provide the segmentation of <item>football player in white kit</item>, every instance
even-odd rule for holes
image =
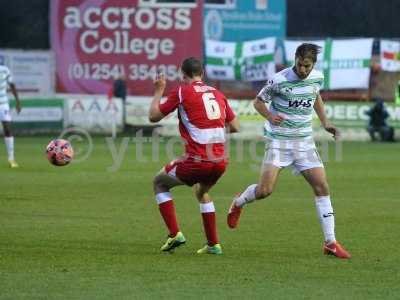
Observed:
[[[8,161],[11,168],[17,168],[18,166],[14,156],[14,138],[11,131],[11,115],[8,96],[7,91],[8,87],[9,87],[16,101],[16,110],[19,114],[21,110],[21,106],[15,84],[12,82],[12,78],[10,70],[6,66],[0,65],[0,120],[2,124],[4,133],[4,137],[8,155]]]
[[[281,169],[291,166],[295,169],[296,173],[301,173],[313,189],[315,196],[315,202],[322,229],[324,236],[323,253],[345,259],[352,257],[336,239],[335,234],[334,212],[331,203],[329,188],[323,164],[318,154],[312,135],[312,115],[315,111],[324,129],[336,138],[340,135],[338,129],[331,124],[326,116],[322,99],[319,92],[323,84],[324,78],[322,73],[313,69],[320,49],[317,45],[304,43],[297,48],[295,56],[295,65],[276,74],[270,79],[257,96],[254,102],[255,109],[266,119],[265,128],[265,135],[268,141],[260,178],[258,184],[251,184],[247,189],[234,199],[229,210],[227,221],[230,228],[236,228],[238,224],[240,215],[244,206],[256,200],[268,197],[273,191]],[[264,104],[270,102],[269,108]]]

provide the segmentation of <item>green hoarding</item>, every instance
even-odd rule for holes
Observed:
[[[15,108],[15,101],[11,99],[10,104],[13,126],[15,133],[29,133],[52,132],[62,130],[63,126],[64,103],[64,99],[56,98],[29,98],[25,99],[21,99],[22,110],[18,115]]]

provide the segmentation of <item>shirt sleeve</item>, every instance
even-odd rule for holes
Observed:
[[[236,117],[235,113],[233,111],[230,106],[228,101],[226,100],[228,99],[225,99],[226,107],[225,113],[226,111],[226,117],[225,121],[229,123],[230,122]]]
[[[276,84],[274,80],[270,79],[271,80],[268,80],[266,84],[260,91],[256,97],[264,102],[268,102],[271,101],[275,94],[276,88]]]
[[[160,105],[159,107],[161,112],[165,115],[167,115],[175,110],[178,106],[180,102],[179,95],[179,89],[175,89],[169,94],[165,102],[160,103]]]
[[[9,69],[7,69],[7,73],[6,78],[7,83],[9,84],[13,83],[13,79],[11,73]]]

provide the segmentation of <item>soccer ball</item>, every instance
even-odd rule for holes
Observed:
[[[70,163],[73,157],[74,152],[72,147],[69,141],[62,139],[54,139],[47,145],[46,150],[47,159],[48,159],[50,163],[56,166],[64,166]]]

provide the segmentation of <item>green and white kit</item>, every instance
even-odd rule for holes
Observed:
[[[297,171],[301,171],[315,167],[323,167],[322,163],[316,149],[315,143],[312,136],[312,123],[313,107],[324,81],[323,75],[320,71],[312,70],[306,79],[300,79],[295,73],[292,68],[287,68],[274,75],[261,90],[257,96],[261,100],[270,104],[269,109],[273,114],[282,116],[285,119],[278,125],[273,125],[267,120],[265,123],[265,136],[267,140],[267,149],[264,163],[270,163],[279,167],[284,167],[293,165]]]
[[[7,121],[7,122],[11,121],[11,117],[8,99],[7,90],[8,86],[12,81],[11,73],[10,73],[9,69],[5,66],[0,65],[0,121]]]

